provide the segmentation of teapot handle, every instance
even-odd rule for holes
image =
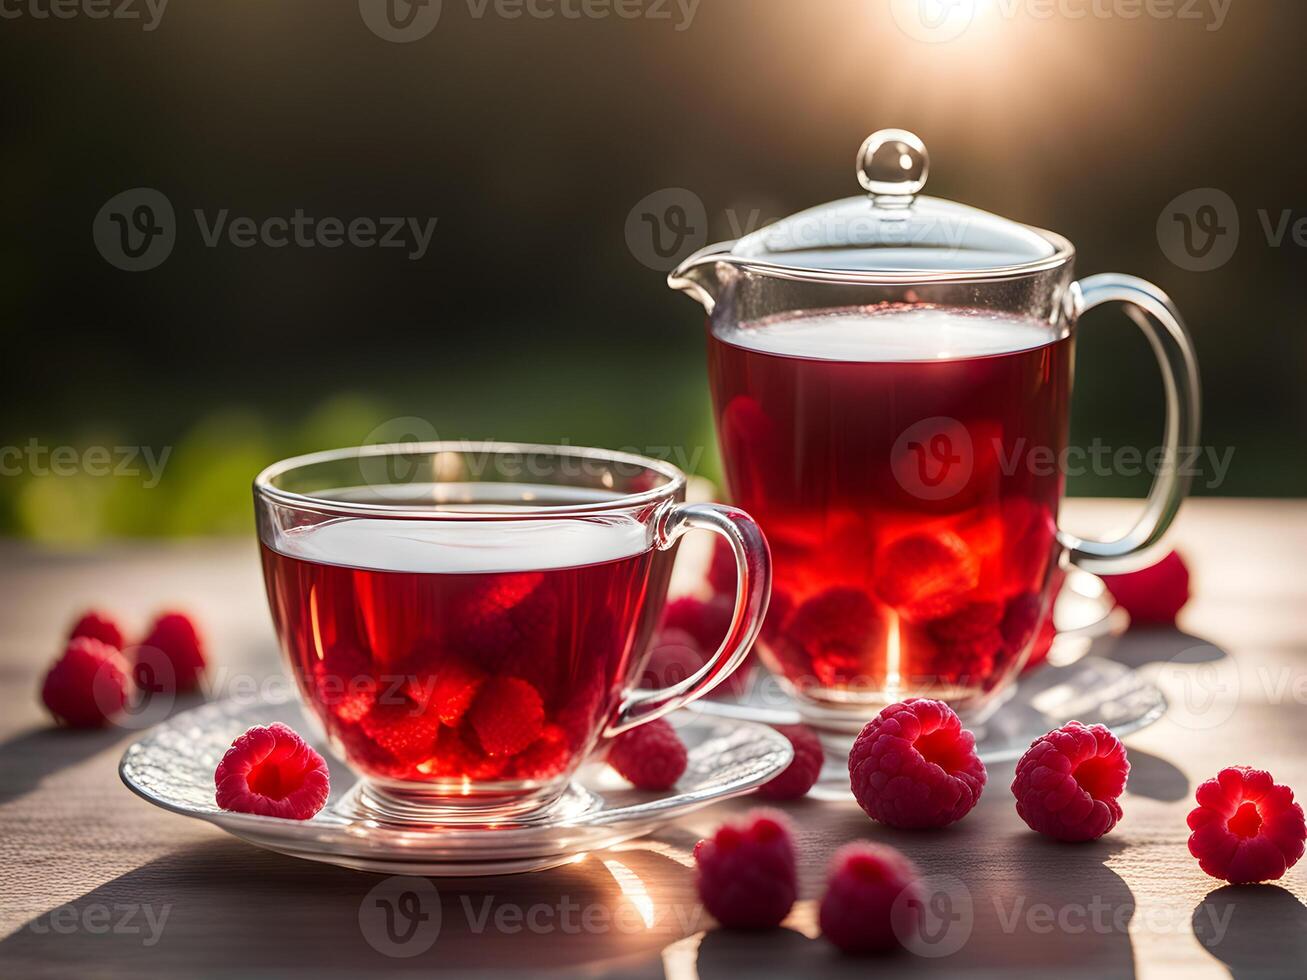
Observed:
[[[1075,285],[1082,297],[1080,313],[1109,302],[1123,303],[1125,311],[1144,333],[1154,351],[1161,370],[1166,402],[1163,457],[1141,515],[1129,532],[1112,541],[1086,540],[1059,528],[1058,538],[1073,564],[1097,574],[1110,574],[1138,568],[1142,555],[1159,542],[1168,529],[1189,489],[1190,475],[1182,469],[1182,450],[1197,445],[1200,425],[1200,384],[1194,348],[1177,308],[1163,291],[1145,280],[1118,274],[1101,274],[1084,279]]]

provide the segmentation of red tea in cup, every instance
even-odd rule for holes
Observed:
[[[446,527],[364,519],[287,532],[277,550],[263,545],[263,563],[271,605],[303,694],[341,754],[370,777],[404,781],[548,781],[572,770],[591,748],[645,648],[661,603],[645,601],[665,589],[672,553],[648,548],[643,527],[632,522],[623,534],[607,524],[541,521],[508,540],[495,525]]]

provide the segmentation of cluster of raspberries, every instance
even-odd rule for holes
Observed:
[[[41,688],[42,702],[59,723],[76,728],[97,728],[113,722],[139,700],[157,694],[186,693],[199,687],[206,666],[205,645],[191,618],[179,612],[166,612],[157,616],[140,642],[128,644],[118,620],[102,611],[89,610],[80,617],[71,630],[65,648],[46,673]]]
[[[979,801],[987,776],[975,749],[975,739],[945,703],[926,699],[912,699],[888,707],[857,736],[848,760],[853,796],[872,819],[895,828],[916,830],[946,827],[965,816]],[[1062,842],[1092,841],[1111,831],[1123,816],[1120,804],[1130,769],[1125,747],[1106,727],[1071,722],[1036,739],[1018,763],[1011,787],[1018,813],[1031,829]],[[1307,832],[1303,811],[1288,787],[1275,783],[1269,772],[1232,766],[1197,788],[1197,807],[1189,816],[1189,848],[1207,874],[1238,884],[1278,880],[1303,856]],[[740,823],[726,823],[695,848],[700,899],[724,928],[773,929],[788,916],[798,893],[793,836],[782,815],[757,810]],[[888,847],[854,842],[835,855],[818,913],[822,932],[835,946],[848,953],[883,952],[913,942],[922,905],[918,876],[910,860]]]
[[[788,916],[798,896],[797,865],[793,831],[785,815],[771,810],[754,810],[739,821],[723,823],[710,838],[699,841],[694,850],[697,890],[704,907],[726,928],[748,930],[774,929]],[[896,948],[914,934],[922,902],[916,869],[906,856],[887,846],[857,841],[837,851],[830,862],[824,893],[818,908],[822,935],[842,951],[851,954],[883,952]]]

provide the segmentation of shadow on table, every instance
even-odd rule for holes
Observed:
[[[52,722],[44,727],[31,729],[0,743],[0,805],[22,797],[36,788],[44,780],[67,768],[77,765],[118,744],[125,745],[139,736],[144,728],[184,710],[194,707],[204,701],[199,695],[177,697],[167,710],[142,716],[140,724],[114,725],[101,729],[73,729],[57,726]]]
[[[1094,650],[1095,654],[1136,669],[1153,663],[1190,664],[1203,664],[1222,660],[1229,656],[1226,650],[1200,637],[1185,633],[1175,628],[1157,627],[1131,628],[1119,636],[1097,643]]]
[[[1190,784],[1187,776],[1177,767],[1165,759],[1131,746],[1129,750],[1130,773],[1127,788],[1129,794],[1163,802],[1176,802],[1189,798]]]
[[[0,972],[19,976],[40,970],[75,977],[79,966],[128,971],[148,964],[153,975],[178,976],[197,971],[223,975],[334,972],[357,976],[385,968],[462,973],[479,970],[574,971],[578,965],[621,959],[661,977],[661,950],[703,929],[691,871],[671,855],[694,843],[662,840],[660,849],[631,847],[592,854],[578,863],[534,874],[464,879],[425,879],[366,874],[267,852],[230,839],[220,839],[164,857],[111,881],[58,908],[45,911],[0,942]]]
[[[1223,886],[1208,894],[1193,910],[1192,925],[1194,935],[1205,949],[1228,968],[1233,979],[1303,976],[1307,966],[1307,908],[1291,893],[1275,884]]]

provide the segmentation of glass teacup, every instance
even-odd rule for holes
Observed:
[[[366,795],[382,812],[425,815],[428,819],[491,821],[538,811],[558,799],[596,743],[674,710],[711,691],[741,663],[760,628],[770,592],[770,558],[765,540],[751,517],[734,507],[684,503],[685,476],[673,466],[643,457],[594,449],[486,443],[426,443],[346,449],[299,457],[272,465],[255,479],[255,496],[265,580],[275,626],[304,701],[339,755],[366,779]],[[688,529],[709,529],[728,541],[738,569],[737,601],[728,634],[715,654],[693,675],[657,691],[636,688],[647,645],[662,612],[677,539]]]

